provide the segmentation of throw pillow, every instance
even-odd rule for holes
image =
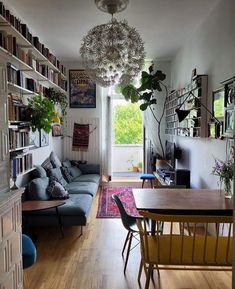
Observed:
[[[72,166],[70,160],[66,160],[62,162],[62,166],[65,167],[69,168],[70,167]]]
[[[82,173],[80,169],[78,167],[74,166],[69,168],[68,169],[69,173],[72,175],[73,179],[79,177]]]
[[[63,186],[57,181],[56,181],[53,176],[51,179],[50,177],[49,186],[47,188],[47,193],[51,200],[52,199],[67,199],[69,198],[69,194],[67,190],[65,190]]]
[[[47,175],[46,171],[42,166],[38,165],[36,165],[35,168],[35,170],[33,170],[33,174],[34,178],[40,178],[47,177]]]
[[[74,178],[72,178],[74,177],[70,174],[69,169],[68,167],[61,167],[61,170],[63,175],[65,179],[68,183],[72,182]]]
[[[62,165],[61,161],[59,159],[56,154],[52,151],[49,157],[52,165],[54,168],[59,167],[63,166]]]
[[[27,199],[30,200],[49,200],[49,196],[48,196],[46,191],[49,183],[49,178],[47,177],[43,177],[45,178],[37,178],[32,180],[28,186],[27,191]]]
[[[65,180],[63,176],[60,168],[53,168],[49,170],[48,173],[50,177],[55,177],[57,181],[59,181],[62,185],[63,186],[65,187],[67,185],[67,181]]]
[[[46,171],[46,172],[51,169],[53,169],[53,167],[51,163],[49,156],[48,158],[44,160],[44,161],[41,165]]]

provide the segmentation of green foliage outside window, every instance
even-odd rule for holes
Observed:
[[[116,105],[115,108],[113,120],[113,125],[114,129],[115,139],[114,143],[117,144],[142,144],[142,138],[143,140],[142,131],[143,129],[141,111],[139,110],[139,106],[136,102],[135,104],[122,105],[120,104]]]

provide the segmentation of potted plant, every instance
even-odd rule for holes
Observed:
[[[143,164],[142,162],[138,162],[138,168],[139,172],[142,172],[142,168]]]
[[[54,103],[50,100],[47,98],[40,95],[36,95],[29,99],[29,101],[27,111],[30,116],[32,131],[35,132],[38,128],[38,130],[43,129],[48,134],[51,130],[51,126],[53,122],[53,119],[55,115],[54,108]]]
[[[142,71],[140,82],[142,84],[138,87],[131,84],[121,87],[121,92],[126,100],[134,103],[141,102],[139,107],[143,112],[149,108],[154,118],[157,123],[157,132],[160,145],[160,151],[156,154],[163,159],[165,156],[161,138],[161,122],[163,118],[165,110],[166,102],[166,96],[164,103],[162,111],[158,117],[155,112],[154,107],[157,103],[157,97],[156,92],[162,91],[162,87],[165,91],[167,97],[168,91],[167,86],[162,82],[165,80],[166,76],[161,70],[154,71],[153,64],[149,68],[149,72]]]

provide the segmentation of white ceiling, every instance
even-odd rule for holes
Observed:
[[[109,21],[110,16],[97,9],[93,0],[6,0],[12,11],[19,17],[27,23],[31,31],[38,36],[43,43],[62,61],[67,62],[72,62],[80,60],[79,50],[82,38],[88,31],[92,27]],[[126,10],[116,15],[116,18],[123,19],[127,19],[130,26],[136,27],[145,43],[147,58],[159,58],[170,59],[176,52],[182,44],[193,32],[207,16],[218,0],[130,0],[130,3]]]

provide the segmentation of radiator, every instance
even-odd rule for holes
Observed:
[[[65,134],[63,145],[63,157],[64,159],[75,160],[79,160],[86,161],[90,163],[100,163],[101,158],[100,131],[100,122],[99,118],[86,118],[82,117],[84,118],[67,118],[67,122],[65,125],[65,129],[64,136]],[[72,140],[74,123],[84,124],[88,124],[90,125],[89,130],[90,130],[88,150],[84,151],[85,150],[73,151],[72,148]]]

